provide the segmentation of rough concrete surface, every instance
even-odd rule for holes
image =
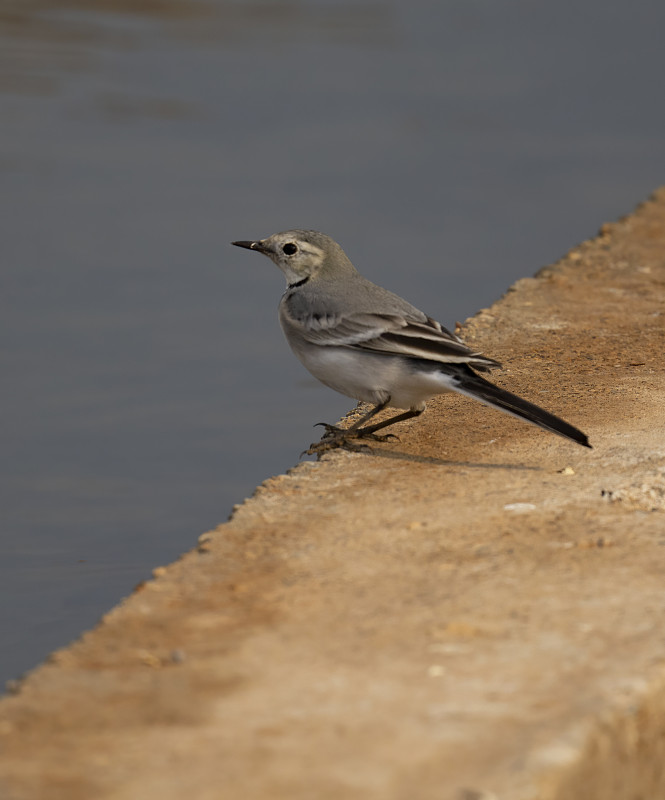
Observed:
[[[166,568],[105,616],[99,626],[29,675],[0,705],[0,797],[4,800],[154,800],[238,798],[381,798],[431,800],[655,800],[665,793],[665,189],[630,216],[612,224],[533,278],[520,279],[495,306],[476,315],[464,328],[464,339],[506,365],[494,380],[559,414],[589,433],[594,450],[583,448],[455,395],[435,399],[422,417],[399,426],[400,441],[374,445],[370,454],[335,453],[266,481],[224,526],[201,537],[199,548]]]

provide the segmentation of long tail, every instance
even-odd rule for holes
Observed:
[[[539,407],[511,393],[492,384],[472,371],[469,367],[465,366],[454,371],[452,388],[489,406],[498,409],[537,426],[571,440],[583,446],[591,448],[587,437],[583,432],[561,419]]]

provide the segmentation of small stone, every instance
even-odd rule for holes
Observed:
[[[527,513],[536,510],[536,505],[530,503],[518,502],[504,505],[504,510],[516,513]]]
[[[155,655],[146,650],[141,650],[138,654],[139,659],[141,663],[152,668],[158,668],[162,666],[161,660]]]
[[[429,677],[433,678],[440,677],[444,676],[446,672],[446,668],[442,665],[436,664],[428,667],[427,673]]]

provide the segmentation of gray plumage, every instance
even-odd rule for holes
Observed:
[[[587,437],[575,427],[533,404],[490,383],[478,374],[501,365],[466,346],[460,338],[402,298],[362,277],[336,242],[321,232],[296,229],[276,234],[261,240],[232,242],[238,246],[258,251],[270,257],[284,273],[288,285],[279,305],[279,320],[287,340],[296,355],[307,369],[324,384],[347,396],[372,404],[374,408],[357,423],[347,430],[329,426],[320,445],[313,445],[309,452],[320,452],[337,446],[349,446],[351,440],[364,438],[384,440],[375,432],[393,422],[422,414],[427,399],[447,391],[456,391],[588,447]],[[409,410],[381,423],[365,424],[386,405]]]

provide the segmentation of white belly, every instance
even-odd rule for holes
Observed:
[[[308,371],[327,386],[346,396],[376,405],[389,398],[388,406],[404,409],[421,409],[429,398],[454,389],[450,377],[439,371],[417,372],[409,364],[407,359],[395,356],[378,354],[341,347],[317,346],[299,343],[293,350]]]

